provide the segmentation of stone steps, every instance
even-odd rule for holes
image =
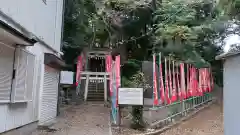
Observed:
[[[104,83],[90,82],[89,81],[88,92],[87,101],[104,101]]]

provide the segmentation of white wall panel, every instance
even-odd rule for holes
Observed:
[[[0,126],[0,133],[5,131],[6,127],[6,123],[7,117],[6,119],[7,114],[6,109],[7,105],[3,105],[5,104],[1,105],[0,106],[0,121],[1,119]]]
[[[240,117],[239,113],[240,109],[238,105],[239,103],[239,96],[240,92],[239,89],[240,71],[240,64],[239,59],[240,61],[240,56],[238,55],[236,56],[230,57],[225,60],[224,67],[224,73],[223,71],[224,79],[223,83],[224,88],[223,93],[223,102],[224,106],[223,110],[224,116],[224,135],[239,135],[240,131],[239,124],[240,126]]]
[[[7,15],[26,29],[32,33],[40,38],[57,51],[60,51],[60,45],[62,21],[62,16],[63,0],[47,0],[47,4],[44,4],[42,0],[0,0],[0,11]],[[33,100],[26,103],[8,104],[0,104],[0,133],[25,125],[38,120],[39,116],[39,106],[41,102],[41,98],[43,89],[44,65],[44,53],[53,53],[53,51],[38,43],[31,47],[26,48],[36,56],[36,66],[39,71],[34,73],[34,78],[37,79],[38,84],[35,84],[40,87],[33,87]],[[22,32],[18,27],[11,23],[8,24],[13,27],[19,31]],[[0,19],[8,23],[8,21],[4,17],[0,15]]]
[[[43,82],[44,70],[43,66],[44,66],[43,62],[44,58],[44,52],[46,52],[50,53],[51,51],[45,47],[37,43],[36,45],[32,47],[28,47],[28,50],[36,56],[36,69],[40,71],[39,72],[35,72],[34,78],[37,79],[38,84],[34,84],[39,86],[37,88],[37,86],[33,88],[33,96],[34,96],[33,100],[26,103],[4,104],[0,104],[0,121],[1,119],[0,126],[0,133],[25,125],[38,120],[39,107],[39,103],[41,92],[43,88]],[[35,74],[39,73],[38,74],[38,75]]]
[[[10,17],[29,31],[33,33],[40,38],[43,39],[46,43],[57,51],[60,51],[61,30],[62,22],[62,16],[63,0],[47,0],[47,4],[46,4],[41,0],[1,0],[0,9],[3,12]]]

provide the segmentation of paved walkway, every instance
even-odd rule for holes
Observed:
[[[80,105],[72,106],[65,110],[63,116],[60,116],[57,120],[58,122],[52,128],[57,130],[56,131],[52,130],[46,131],[38,131],[32,134],[35,135],[110,135],[109,121],[110,113],[110,109],[106,107],[104,107],[103,103],[99,103],[93,102],[94,103],[89,103],[82,105]]]

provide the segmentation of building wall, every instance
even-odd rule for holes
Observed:
[[[26,103],[17,103],[13,104],[5,103],[0,104],[0,133],[4,132],[38,121],[39,117],[39,112],[41,104],[41,94],[43,90],[44,64],[44,53],[53,53],[60,52],[61,43],[62,27],[62,22],[63,0],[46,0],[46,4],[41,0],[2,0],[0,6],[0,20],[3,21],[20,32],[26,35],[31,36],[36,36],[48,45],[43,44],[38,42],[34,46],[25,48],[36,56],[36,66],[35,64],[36,71],[34,75],[35,83],[33,91],[33,100]],[[30,34],[20,28],[22,27],[31,33]],[[12,19],[13,20],[9,20],[5,15]]]
[[[16,129],[11,131],[12,132],[7,132],[0,134],[3,135],[31,135],[34,131],[35,133],[36,129],[38,126],[37,122],[33,122],[35,123],[31,123],[21,128]]]
[[[239,135],[240,131],[239,125],[240,123],[240,118],[239,111],[240,113],[239,101],[240,89],[239,91],[240,72],[240,56],[238,55],[236,56],[235,56],[227,58],[225,62],[224,63],[224,74],[223,72],[224,78],[224,88],[223,92],[224,104],[224,135]]]
[[[2,0],[0,6],[0,11],[2,12],[11,18],[16,22],[29,31],[41,39],[45,42],[56,51],[59,52],[60,50],[62,23],[63,0],[46,0],[46,4],[41,0]],[[21,29],[8,22],[4,17],[0,15],[0,19],[6,22],[10,25],[11,25],[20,31],[21,31]]]
[[[44,66],[44,52],[51,53],[51,50],[42,45],[41,45],[37,43],[35,46],[26,48],[27,50],[36,56],[36,63],[35,67],[36,71],[34,75],[35,82],[35,86],[33,90],[33,100],[25,103],[19,103],[11,104],[7,103],[3,104],[4,103],[0,104],[0,121],[1,119],[0,126],[0,133],[26,125],[39,120],[39,114],[40,108],[39,108],[41,101],[41,93],[43,89]]]
[[[36,99],[38,100],[35,100],[35,105],[37,109],[34,111],[38,111],[36,113],[37,120],[39,120],[40,109],[41,103],[42,95],[44,80],[44,53],[52,53],[52,51],[46,47],[42,45],[38,44],[36,45],[32,47],[30,47],[26,48],[36,56],[36,60],[37,64],[35,68],[39,69],[38,70],[35,76],[36,80],[38,80],[36,91],[37,91],[36,94]]]

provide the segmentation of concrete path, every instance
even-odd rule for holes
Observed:
[[[109,124],[110,112],[110,108],[104,107],[104,103],[90,102],[86,103],[88,104],[78,105],[74,105],[70,107],[64,111],[64,114],[57,119],[57,123],[52,128],[57,130],[56,131],[52,130],[46,131],[46,130],[34,132],[33,135],[109,135],[112,133],[111,132]]]

